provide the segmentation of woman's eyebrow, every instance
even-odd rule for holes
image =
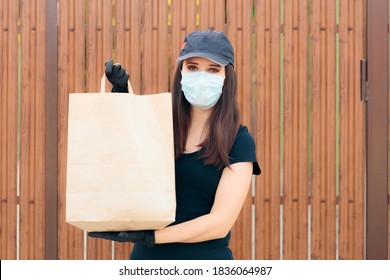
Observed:
[[[198,65],[198,63],[194,61],[190,60],[189,61],[188,59],[187,64],[193,64]]]
[[[209,66],[221,68],[221,65],[217,64],[209,64]]]

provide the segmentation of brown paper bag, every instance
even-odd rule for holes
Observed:
[[[171,93],[165,93],[139,96],[133,94],[129,83],[130,94],[116,93],[104,93],[105,75],[102,80],[101,93],[83,94],[69,94],[67,177],[66,192],[66,222],[87,231],[112,231],[154,229],[163,228],[174,221],[176,205],[175,196],[173,129]]]

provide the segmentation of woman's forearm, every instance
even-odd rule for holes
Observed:
[[[200,242],[220,238],[222,238],[226,236],[230,228],[226,227],[218,216],[211,213],[186,222],[159,230],[155,230],[155,235],[156,243],[165,243],[180,242],[187,243]]]

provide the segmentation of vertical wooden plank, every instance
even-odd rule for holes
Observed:
[[[279,84],[280,74],[280,1],[269,1],[257,0],[256,5],[256,83],[255,139],[257,146],[257,157],[262,167],[263,175],[256,177],[255,216],[255,259],[280,259],[280,226],[279,222],[280,218],[280,88]]]
[[[349,36],[351,43],[348,49],[348,54],[349,58],[348,60],[349,68],[348,79],[349,89],[351,90],[351,94],[349,95],[348,110],[349,129],[348,130],[349,135],[354,136],[355,132],[355,127],[356,121],[354,117],[355,113],[354,102],[354,93],[356,92],[355,83],[354,81],[356,68],[355,69],[354,55],[355,53],[354,44],[356,33],[355,35],[354,21],[355,19],[354,6],[352,1],[348,1],[348,8],[350,12],[350,15],[348,19]],[[351,241],[349,245],[353,251],[354,236],[353,235],[354,232],[353,227],[354,221],[353,214],[354,199],[353,184],[355,184],[355,177],[353,174],[355,170],[354,157],[354,148],[356,144],[356,137],[351,137],[351,141],[348,146],[347,152],[349,156],[351,164],[350,167],[350,183],[348,186],[348,207],[348,218],[347,222],[348,226],[351,230],[348,233],[348,239]]]
[[[208,1],[200,1],[199,10],[200,17],[199,18],[199,26],[200,30],[213,29],[219,31],[225,31],[225,0],[210,0]]]
[[[236,2],[228,0],[226,4],[227,19],[226,34],[232,44],[235,51],[235,69],[237,77],[237,95],[241,116],[241,123],[247,126],[250,132],[252,129],[252,111],[251,107],[252,101],[252,21],[252,1],[248,0]],[[242,210],[232,230],[232,235],[231,246],[235,259],[252,259],[252,193],[250,190]],[[216,7],[215,12],[223,14],[225,9],[223,5]],[[223,19],[223,15],[214,17]]]
[[[307,259],[308,243],[308,237],[307,233],[308,229],[308,180],[307,176],[308,160],[308,133],[307,129],[308,117],[307,99],[308,91],[307,85],[308,75],[307,71],[308,48],[307,44],[308,40],[308,27],[307,1],[284,1],[284,87],[284,120],[283,129],[284,133],[283,144],[284,157],[283,174],[283,259]]]
[[[1,134],[0,139],[0,238],[0,259],[17,259],[17,254],[16,250],[17,194],[17,149],[18,141],[17,137],[18,123],[18,65],[14,62],[18,61],[18,3],[15,1],[0,0],[0,44],[2,47],[0,54],[0,63],[1,69],[6,69],[6,71],[2,71],[0,75],[0,130]]]
[[[97,1],[87,1],[87,16],[86,57],[86,92],[99,92],[100,90],[99,82],[104,72],[104,64],[112,55],[112,1],[108,0],[101,0]],[[110,241],[87,237],[87,259],[112,259],[112,242]]]
[[[354,139],[350,139],[349,130],[349,120],[352,124],[354,120],[349,118],[349,105],[350,101],[349,95],[354,94],[349,88],[349,70],[350,66],[348,62],[348,53],[350,42],[348,29],[350,12],[348,7],[349,1],[340,1],[339,41],[340,57],[339,65],[340,69],[340,92],[339,96],[340,109],[339,118],[340,140],[339,145],[340,149],[339,180],[339,259],[350,259],[351,257],[349,246],[349,231],[351,230],[348,223],[348,211],[349,213],[348,202],[349,186],[353,184],[351,176],[352,176],[351,169],[353,161],[352,155],[348,151],[349,145],[353,143]]]
[[[155,40],[154,44],[158,47],[159,52],[157,62],[158,60],[157,87],[157,93],[166,92],[169,90],[169,77],[167,74],[169,71],[168,64],[169,60],[168,43],[168,1],[158,1],[158,6],[156,5],[157,10],[156,14],[157,18],[155,18],[154,26],[158,29],[154,30],[155,36]]]
[[[46,18],[46,2],[43,0],[35,1],[21,1],[21,24],[22,70],[21,131],[21,164],[20,172],[21,176],[20,195],[21,210],[20,215],[21,220],[20,227],[20,259],[44,259],[45,249],[45,211],[44,203],[45,171],[45,79]]]
[[[226,11],[227,15],[226,22],[226,34],[233,46],[235,54],[235,70],[236,72],[238,85],[237,86],[237,101],[239,109],[241,112],[242,104],[242,96],[241,92],[240,83],[238,82],[241,78],[241,72],[237,71],[237,68],[241,69],[240,64],[241,62],[242,46],[240,41],[241,35],[238,29],[239,25],[241,27],[242,18],[242,14],[240,11],[241,3],[236,1],[226,1]],[[241,117],[242,113],[240,116]]]
[[[129,54],[126,48],[129,48],[131,43],[130,38],[130,6],[129,8],[130,1],[120,0],[115,2],[115,8],[114,12],[115,16],[114,21],[115,26],[114,27],[114,58],[113,56],[114,63],[119,63],[125,68],[129,71],[131,70],[128,68],[130,62],[128,58]]]
[[[142,94],[149,93],[147,94],[153,93],[156,83],[155,76],[156,78],[156,71],[159,66],[152,62],[156,61],[158,50],[154,47],[152,38],[153,34],[153,0],[145,0],[143,4],[144,4],[142,11],[143,13],[143,23],[142,34],[143,42],[142,51],[143,49],[142,58],[142,64],[141,71],[142,69],[141,92]]]
[[[54,260],[58,259],[58,93],[58,31],[58,0],[46,0],[46,38],[51,38],[46,41],[46,55],[45,73],[46,77],[45,86],[46,91],[45,100],[45,208],[51,210],[45,211],[45,259]]]
[[[130,67],[129,67],[131,75],[131,79],[133,90],[137,93],[141,93],[141,45],[141,17],[140,13],[142,5],[142,1],[139,0],[135,1],[131,1],[131,11],[130,30],[131,34],[130,56]]]
[[[365,15],[365,0],[360,0],[358,1],[353,1],[353,3],[355,14],[354,26],[355,34],[355,39],[353,47],[355,51],[354,58],[353,57],[355,71],[354,72],[352,78],[355,84],[355,91],[353,102],[355,113],[353,117],[355,120],[355,125],[354,129],[356,142],[354,146],[354,176],[353,192],[354,198],[352,219],[354,223],[352,241],[354,239],[352,259],[364,259],[364,203],[365,205],[364,197],[365,175],[364,176],[365,146],[365,127],[364,104],[360,102],[359,95],[355,94],[360,90],[360,79],[359,63],[361,58],[364,57],[364,47],[365,27],[364,23]]]
[[[21,4],[21,51],[21,58],[23,62],[22,66],[21,93],[21,104],[20,147],[21,151],[20,152],[20,225],[23,226],[20,230],[20,250],[19,254],[21,259],[28,259],[28,244],[30,240],[26,240],[28,237],[27,233],[28,231],[28,209],[26,210],[26,196],[28,204],[28,190],[35,188],[31,183],[30,185],[28,170],[30,155],[28,148],[30,143],[31,147],[34,144],[30,141],[31,135],[31,123],[27,122],[32,121],[34,116],[31,112],[32,106],[30,108],[31,99],[31,95],[27,94],[30,89],[31,80],[29,80],[30,74],[30,66],[32,54],[29,53],[29,49],[28,42],[31,40],[30,35],[30,26],[31,9],[29,1],[23,1]],[[34,235],[34,230],[30,227],[30,236]],[[30,188],[24,188],[25,184]]]
[[[297,222],[297,210],[293,203],[294,187],[296,184],[296,170],[297,160],[295,152],[296,148],[294,141],[296,131],[294,113],[299,109],[295,107],[294,96],[300,95],[299,91],[294,93],[294,81],[296,81],[298,75],[294,66],[296,65],[294,50],[294,33],[297,33],[299,27],[295,24],[296,30],[294,30],[294,8],[293,1],[284,1],[284,70],[284,92],[283,101],[284,105],[283,110],[283,183],[283,259],[291,259],[296,258],[297,254],[293,255],[294,245],[294,231],[293,227]],[[296,196],[296,205],[298,201]]]
[[[358,82],[360,79],[359,67],[358,63],[363,54],[363,26],[361,21],[356,20],[363,17],[363,2],[351,2],[341,3],[340,38],[340,70],[341,68],[340,83],[340,174],[339,178],[340,194],[340,248],[339,259],[362,259],[364,256],[364,203],[363,199],[364,195],[364,179],[363,175],[364,151],[363,143],[364,135],[364,122],[362,106],[360,102],[358,93],[360,89]]]
[[[59,0],[58,5],[58,88],[58,259],[71,259],[70,252],[73,248],[73,246],[69,246],[69,238],[67,229],[68,225],[65,223],[66,187],[66,171],[67,137],[67,133],[68,91],[68,87],[67,78],[69,70],[68,63],[68,55],[67,53],[70,48],[68,44],[68,3],[72,1]]]
[[[388,189],[388,165],[388,160],[386,150],[388,146],[387,134],[388,136],[388,121],[388,79],[387,66],[389,62],[388,53],[388,35],[389,31],[388,18],[387,0],[378,1],[366,1],[367,13],[367,50],[366,48],[369,92],[369,96],[368,101],[365,106],[366,110],[366,178],[367,185],[366,192],[366,214],[365,255],[366,259],[387,259],[388,255],[386,244],[388,240],[387,223],[388,208],[389,204]]]
[[[85,40],[84,22],[85,18],[84,9],[84,2],[73,0],[69,1],[59,0],[58,20],[59,24],[58,31],[58,259],[84,259],[84,234],[82,230],[70,225],[65,222],[66,204],[66,180],[67,158],[67,136],[68,114],[68,94],[72,92],[84,92],[85,58],[84,52]]]
[[[327,259],[334,259],[336,256],[336,232],[335,228],[336,220],[336,140],[336,124],[335,120],[336,116],[336,100],[335,96],[336,88],[335,89],[336,81],[336,63],[335,59],[336,55],[335,49],[336,41],[336,10],[335,1],[326,1],[327,5],[326,12],[326,59],[327,63],[326,70],[326,90],[327,94],[325,99],[326,101],[326,110],[324,110],[324,119],[326,119],[326,126],[324,130],[324,135],[326,135],[327,147],[326,163],[328,171],[326,177],[326,196],[328,200],[326,210],[326,219],[328,220],[328,224],[326,227],[326,236],[327,240],[326,253]]]
[[[388,126],[387,147],[388,151],[387,156],[388,163],[387,164],[388,168],[387,177],[387,185],[388,183],[387,190],[388,203],[387,208],[387,227],[388,225],[387,234],[387,259],[389,259],[390,261],[390,200],[390,146],[390,98],[389,98],[388,102],[388,106],[387,108],[389,116],[388,119]],[[388,0],[387,3],[387,27],[388,25],[387,32],[387,44],[388,48],[387,55],[388,60],[387,61],[387,72],[388,76],[387,80],[390,81],[390,0]],[[388,93],[390,97],[390,88],[390,87],[388,87]]]
[[[167,47],[168,41],[168,5],[167,1],[156,1],[148,0],[144,2],[144,22],[142,31],[143,37],[142,71],[142,94],[148,94],[168,91],[169,86],[168,67],[168,51]]]
[[[199,28],[200,30],[211,29],[216,29],[211,27],[213,24],[213,18],[215,2],[214,0],[211,0],[207,1],[201,1],[199,7]]]
[[[184,39],[187,34],[196,30],[196,17],[197,11],[196,0],[171,0],[171,15],[170,38],[170,50],[170,66],[169,64],[170,72],[170,79],[169,84],[172,85],[173,77],[177,67],[177,63],[176,60],[179,55],[182,44],[183,46]]]
[[[364,124],[363,105],[358,94],[360,90],[360,86],[358,82],[360,79],[359,65],[358,63],[363,56],[364,21],[363,20],[364,0],[354,2],[352,1],[340,1],[340,55],[340,150],[339,185],[340,191],[339,200],[340,218],[339,259],[364,259],[364,142]]]
[[[35,162],[36,167],[34,172],[36,177],[35,181],[36,189],[36,214],[35,223],[39,224],[37,232],[42,236],[42,241],[40,240],[37,245],[36,251],[39,255],[39,258],[45,258],[45,229],[46,225],[45,214],[46,210],[51,211],[45,208],[45,188],[46,184],[45,180],[46,176],[45,161],[46,157],[45,152],[45,133],[46,128],[45,124],[46,106],[46,30],[46,0],[37,0],[36,9],[36,23],[37,27],[36,31],[37,49],[35,67],[36,77],[36,112],[35,135],[36,139]]]
[[[335,141],[336,137],[335,132],[335,68],[335,15],[335,1],[313,0],[313,9],[311,27],[311,36],[312,50],[311,54],[312,68],[312,110],[311,114],[312,120],[312,181],[311,198],[312,203],[311,256],[312,259],[336,259],[335,248],[336,232],[335,227],[336,215],[335,158]]]

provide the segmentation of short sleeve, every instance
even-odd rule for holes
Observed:
[[[258,163],[256,156],[256,149],[255,142],[252,136],[249,132],[247,126],[240,126],[236,136],[235,141],[229,155],[230,160],[230,164],[241,162],[253,162],[253,170],[252,174],[257,175],[261,174],[261,170]]]

